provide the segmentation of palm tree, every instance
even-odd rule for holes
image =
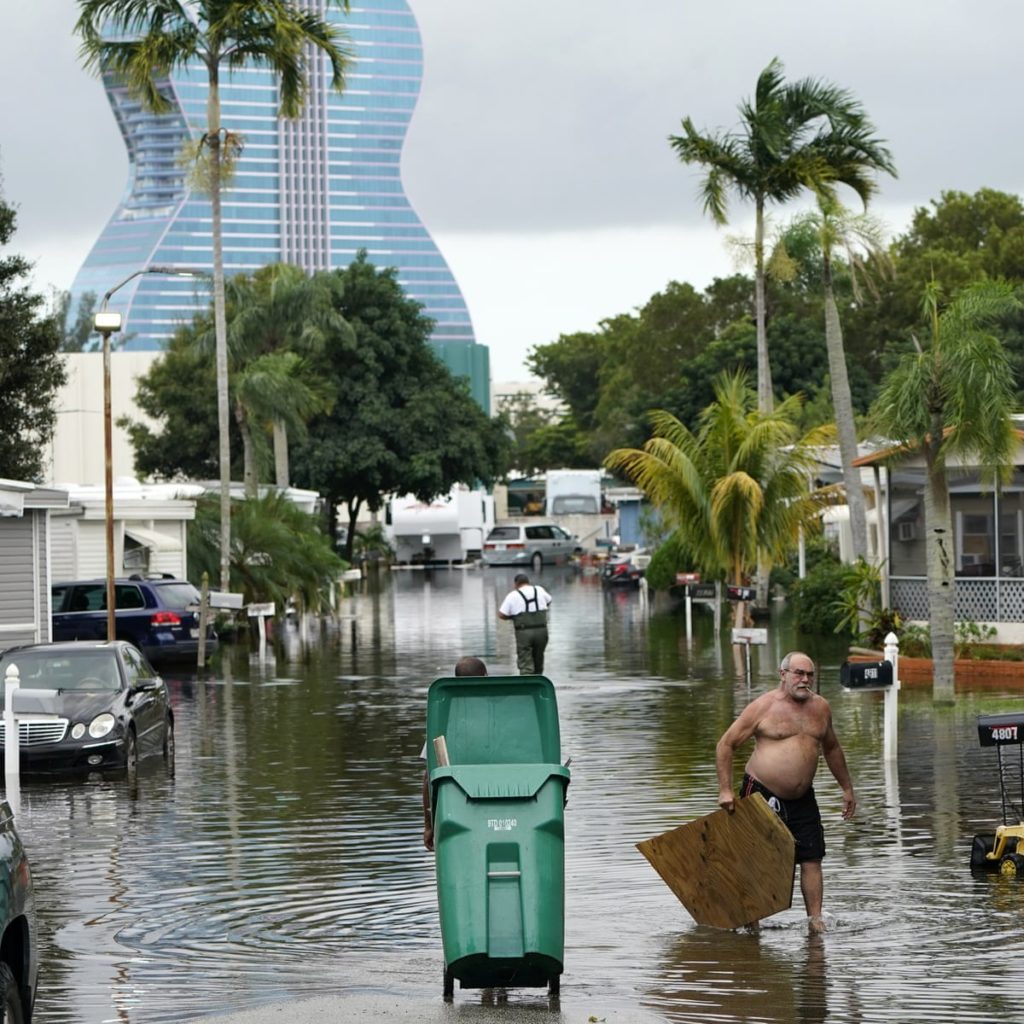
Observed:
[[[256,495],[256,451],[261,437],[251,429],[253,424],[269,423],[273,431],[276,486],[289,487],[288,433],[302,435],[310,415],[330,411],[334,397],[324,379],[316,376],[308,359],[323,352],[329,334],[352,336],[352,330],[335,307],[344,288],[338,275],[324,271],[309,276],[299,267],[275,263],[250,275],[236,274],[226,285],[229,366],[232,375],[235,416],[242,436],[245,489],[248,496]],[[208,330],[197,338],[201,345],[211,344]]]
[[[607,468],[627,474],[661,512],[667,527],[701,559],[700,570],[711,577],[742,585],[761,560],[778,562],[794,547],[800,530],[811,525],[832,496],[832,489],[811,489],[816,449],[832,436],[831,428],[819,427],[800,437],[794,422],[802,397],[792,395],[771,412],[760,412],[744,372],[720,375],[715,382],[715,401],[702,411],[696,434],[668,412],[657,410],[651,413],[653,436],[639,449],[616,449],[605,458]]]
[[[807,189],[825,197],[834,197],[836,184],[849,186],[865,204],[876,189],[874,171],[895,172],[889,151],[874,137],[874,129],[860,105],[846,90],[812,78],[786,84],[781,62],[775,57],[759,75],[753,100],[740,103],[740,129],[718,135],[699,134],[689,116],[682,121],[683,135],[668,138],[682,163],[700,165],[708,170],[701,188],[704,210],[720,225],[727,223],[727,190],[733,189],[740,198],[754,203],[755,217],[754,253],[758,407],[764,414],[772,408],[773,396],[766,330],[765,278],[765,210],[768,203],[783,204]]]
[[[228,589],[230,548],[230,464],[227,335],[225,308],[221,199],[225,165],[241,146],[241,137],[226,130],[222,123],[219,88],[222,69],[230,72],[253,63],[268,67],[277,73],[281,116],[296,117],[301,112],[308,84],[310,47],[321,52],[331,64],[331,88],[342,90],[350,56],[340,45],[336,29],[327,21],[305,10],[299,0],[79,0],[80,13],[75,32],[82,38],[81,55],[87,69],[116,76],[153,112],[164,112],[171,106],[158,85],[172,70],[199,63],[205,70],[208,86],[206,131],[199,143],[208,156],[208,189],[211,201],[220,481],[220,581],[222,589]],[[337,0],[347,10],[348,0]]]
[[[853,214],[837,201],[821,196],[818,211],[797,218],[779,241],[782,250],[804,247],[804,255],[819,261],[824,296],[825,337],[829,363],[831,393],[852,535],[854,559],[868,560],[868,548],[866,506],[859,471],[853,464],[858,455],[856,426],[845,353],[841,318],[835,292],[835,266],[838,253],[842,254],[841,267],[850,283],[855,301],[862,300],[864,286],[875,291],[868,267],[884,272],[890,268],[890,261],[884,245],[884,230],[879,222],[865,213]],[[787,261],[773,254],[772,263],[776,266]]]
[[[1004,478],[1011,472],[1016,440],[1011,418],[1015,399],[1014,378],[1004,345],[987,329],[1022,306],[1012,289],[1004,283],[983,281],[964,289],[941,313],[939,289],[933,281],[926,289],[923,306],[931,329],[930,347],[907,354],[885,380],[872,411],[874,422],[890,439],[922,451],[926,466],[925,505],[927,583],[933,659],[933,700],[939,704],[954,702],[954,633],[955,599],[954,559],[949,540],[954,536],[946,471],[947,458],[954,455],[973,460],[992,478]]]

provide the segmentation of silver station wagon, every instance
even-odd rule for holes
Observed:
[[[543,564],[561,564],[583,551],[578,538],[555,523],[532,522],[530,523],[496,526],[487,534],[483,549],[483,560],[485,565],[528,565],[538,572]]]

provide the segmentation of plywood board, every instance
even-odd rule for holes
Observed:
[[[792,835],[759,793],[737,800],[733,814],[722,809],[636,845],[698,923],[724,928],[735,928],[750,924],[791,907],[796,846]]]

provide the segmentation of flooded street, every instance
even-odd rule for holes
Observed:
[[[901,692],[898,772],[882,765],[882,696],[842,692],[837,683],[844,647],[832,640],[798,643],[781,620],[770,627],[771,646],[755,650],[753,688],[736,675],[731,649],[711,641],[710,616],[697,617],[697,639],[688,646],[680,616],[649,615],[636,592],[603,593],[596,577],[548,568],[540,579],[554,596],[546,671],[558,691],[564,753],[573,759],[566,819],[566,958],[560,1009],[551,1008],[539,989],[510,994],[510,1019],[520,1005],[531,1020],[614,1021],[616,1008],[641,1007],[669,1022],[1019,1021],[1024,979],[1024,882],[998,876],[972,877],[968,864],[972,833],[993,830],[1001,815],[994,750],[979,748],[974,716],[1019,707],[1024,694],[965,693],[954,710],[934,711],[926,688]],[[343,622],[302,645],[294,628],[265,666],[230,650],[207,681],[166,670],[176,718],[177,762],[173,777],[159,760],[144,764],[135,790],[122,779],[22,782],[18,826],[33,863],[42,935],[38,1024],[157,1024],[336,993],[396,992],[432,1011],[441,1004],[442,963],[432,858],[421,846],[420,762],[427,686],[466,653],[484,657],[493,674],[515,671],[512,629],[494,614],[514,570],[392,572],[345,603]],[[825,905],[831,928],[823,937],[808,937],[798,890],[793,909],[768,920],[758,934],[698,928],[633,844],[715,809],[714,743],[750,696],[776,684],[779,657],[795,645],[820,658],[822,683],[856,786],[860,808],[852,823],[840,821],[841,794],[823,766],[816,786],[826,828]],[[455,991],[455,1009],[481,1005],[481,993]]]

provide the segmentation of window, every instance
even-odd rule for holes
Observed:
[[[115,585],[115,608],[122,610],[140,609],[145,607],[145,601],[141,592],[138,587],[131,585],[119,585]]]

